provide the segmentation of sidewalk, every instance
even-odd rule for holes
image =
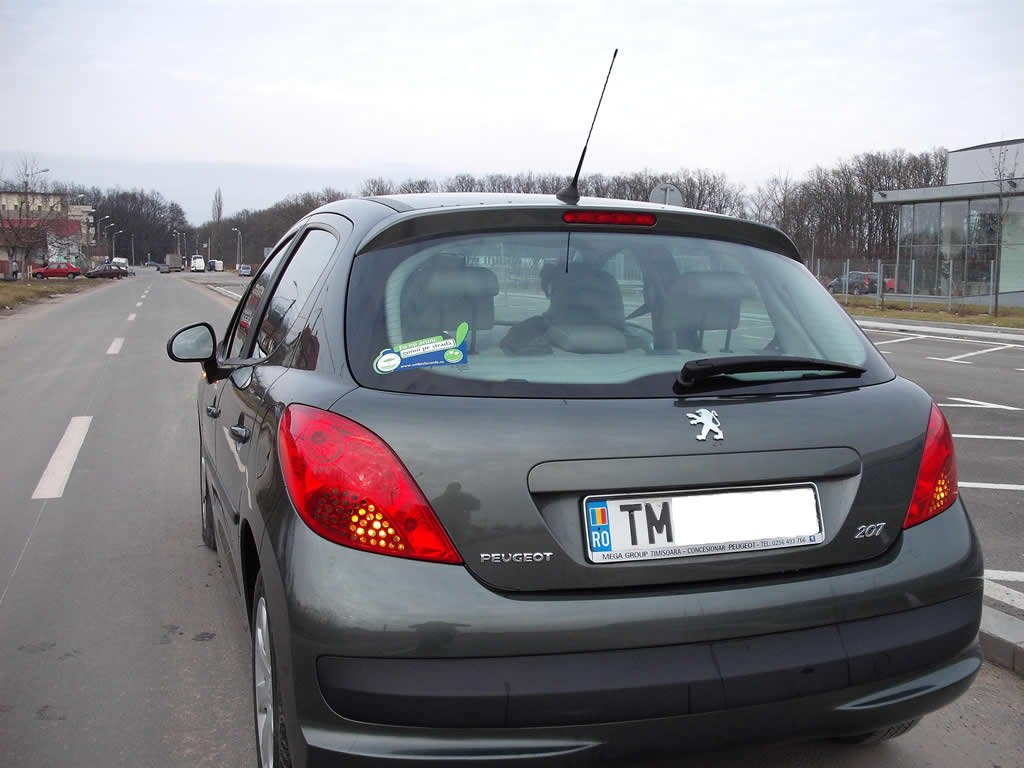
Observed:
[[[1006,329],[990,328],[979,330],[977,325],[950,323],[938,325],[924,321],[903,320],[891,321],[879,321],[860,316],[850,315],[860,327],[866,329],[898,331],[914,334],[935,334],[996,341],[1007,343],[1024,343],[1024,334],[1018,329],[1010,328]]]

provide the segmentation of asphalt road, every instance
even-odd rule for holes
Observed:
[[[173,364],[165,358],[164,343],[174,328],[202,319],[224,328],[232,302],[201,284],[215,283],[237,293],[245,281],[229,274],[159,274],[142,268],[137,276],[0,318],[0,499],[0,766],[250,766],[254,763],[248,636],[240,602],[216,555],[200,545],[194,388],[199,367]],[[969,693],[899,740],[877,748],[851,748],[825,743],[741,750],[684,758],[688,766],[1012,766],[1024,764],[1024,680],[987,664]],[[927,360],[998,346],[914,339],[880,346],[900,372],[920,382],[944,404],[958,397],[1024,409],[1024,349],[1008,348],[966,358],[971,364]],[[1022,571],[1021,491],[965,487],[964,494],[983,540],[989,568]],[[1012,441],[958,438],[962,481],[1020,485],[1021,447]],[[1024,437],[1024,410],[947,407],[954,432]],[[896,340],[909,334],[871,334],[878,341]]]

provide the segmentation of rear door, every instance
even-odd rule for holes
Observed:
[[[258,304],[254,312],[243,311],[239,319],[239,333],[233,345],[234,362],[242,365],[226,380],[220,400],[221,421],[218,438],[217,459],[227,498],[231,504],[226,527],[234,547],[239,543],[238,527],[243,516],[257,519],[250,466],[250,457],[265,407],[264,398],[269,387],[285,372],[293,340],[291,333],[298,325],[304,309],[337,247],[340,239],[338,232],[323,225],[309,225],[297,235],[295,248],[281,248],[254,281],[252,293]]]
[[[333,409],[374,431],[392,447],[416,480],[470,568],[482,581],[504,590],[615,588],[760,576],[849,563],[879,556],[897,540],[914,485],[930,411],[930,398],[910,383],[898,381],[875,349],[804,267],[792,259],[744,243],[635,233],[491,233],[404,244],[356,255],[350,279],[346,323],[348,360],[360,388],[339,400]],[[684,396],[672,394],[680,368],[692,359],[781,356],[827,360],[865,368],[862,375],[821,374],[812,370],[743,374]]]

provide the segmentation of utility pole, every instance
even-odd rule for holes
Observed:
[[[135,264],[134,237],[134,233],[131,233],[130,237],[131,247],[131,264],[134,268]]]

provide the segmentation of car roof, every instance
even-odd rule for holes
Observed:
[[[553,195],[529,193],[514,193],[456,192],[452,193],[418,193],[372,196],[364,198],[351,198],[327,204],[318,209],[314,213],[328,212],[343,213],[347,200],[362,199],[378,202],[400,212],[447,208],[475,208],[481,206],[493,206],[497,207],[514,206],[546,207],[571,209],[576,207],[625,209],[685,213],[724,218],[732,218],[722,214],[681,207],[638,201],[609,198],[582,197],[575,206],[565,204]]]

